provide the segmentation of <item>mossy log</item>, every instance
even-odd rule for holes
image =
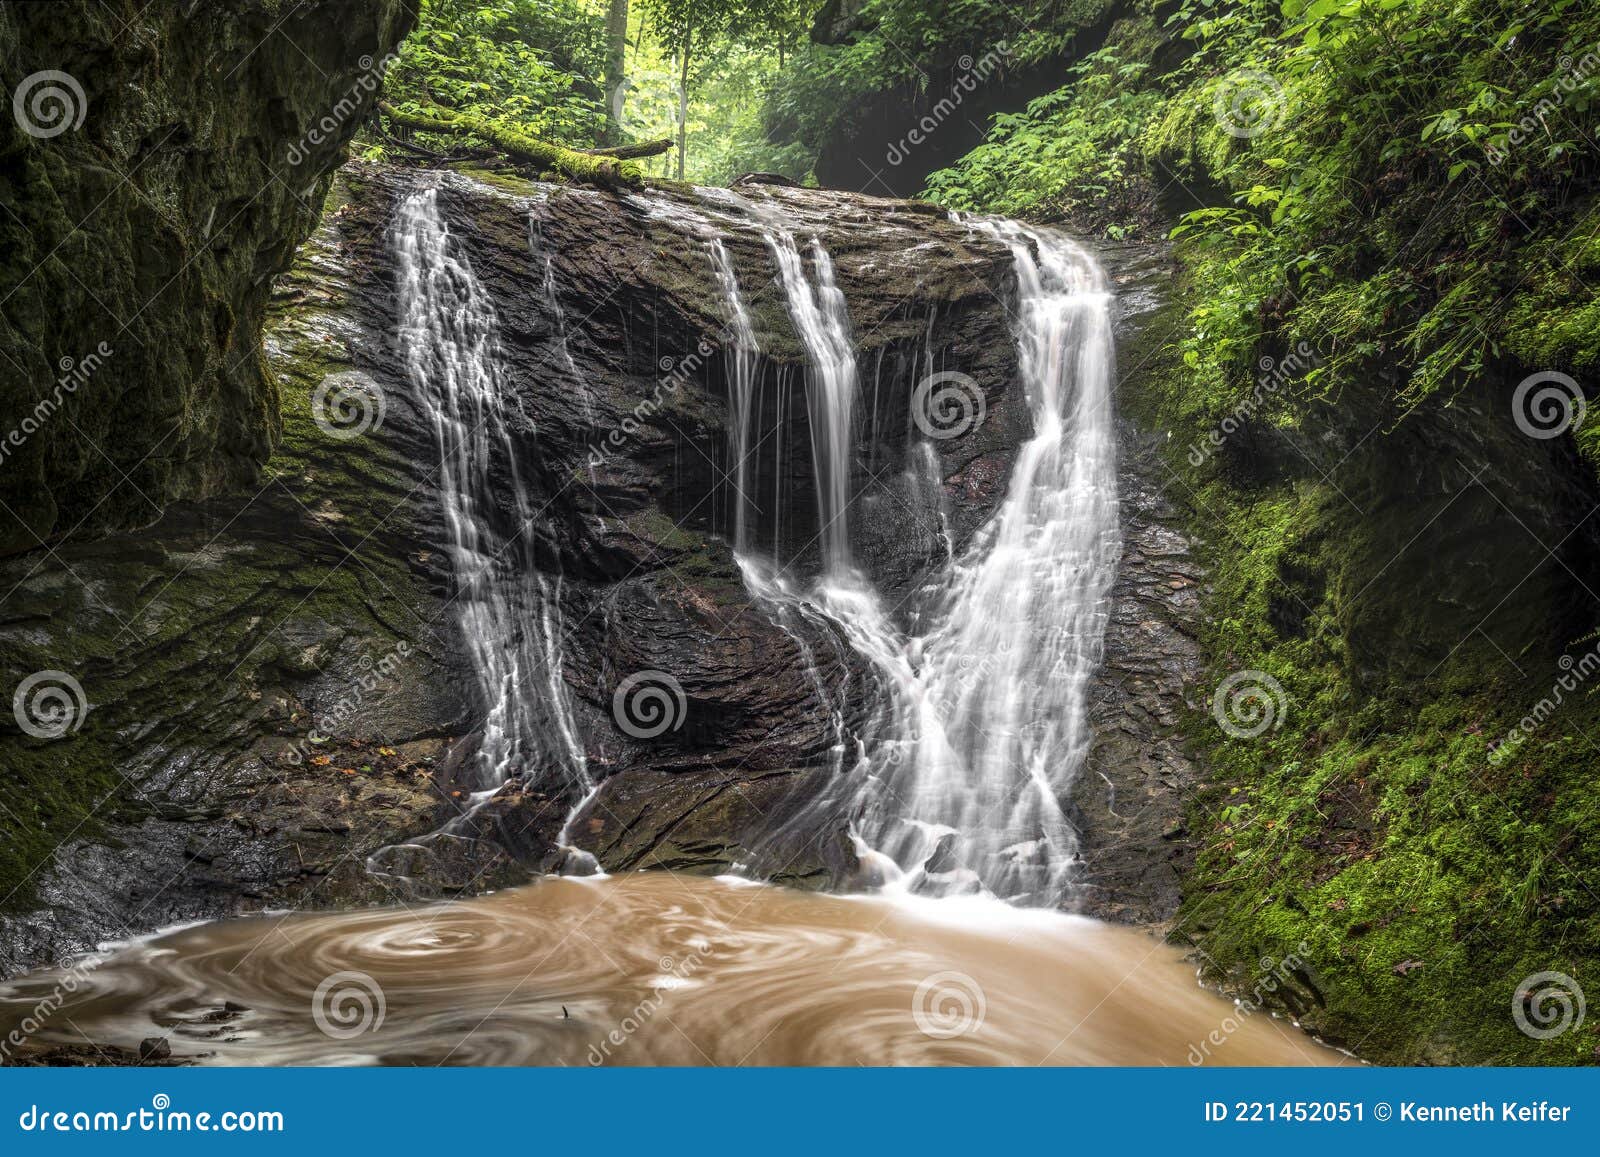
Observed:
[[[587,153],[543,141],[482,117],[433,107],[424,113],[403,112],[384,102],[379,108],[393,124],[416,130],[472,136],[516,159],[535,164],[577,181],[613,186],[640,186],[644,179],[643,169],[630,158],[633,154],[625,152]]]
[[[637,159],[660,155],[675,147],[675,141],[664,138],[656,140],[625,145],[583,150],[578,150],[587,156],[608,157],[623,159]]]

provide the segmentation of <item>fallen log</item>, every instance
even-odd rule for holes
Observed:
[[[403,112],[384,101],[379,109],[393,124],[414,130],[471,136],[516,159],[531,163],[577,181],[613,186],[640,186],[645,176],[641,167],[628,158],[612,155],[588,153],[543,141],[482,117],[434,107],[424,113]]]
[[[669,138],[612,147],[578,150],[586,156],[609,157],[620,159],[640,159],[660,155],[675,147],[675,142]]]

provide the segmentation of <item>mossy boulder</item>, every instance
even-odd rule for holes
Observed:
[[[267,0],[143,4],[72,2],[0,5],[0,75],[18,113],[0,118],[0,439],[0,554],[79,534],[149,524],[172,499],[204,497],[253,480],[280,435],[279,392],[259,347],[271,283],[316,224],[330,176],[377,91],[385,61],[415,20],[415,6],[398,0],[324,0],[306,5]]]

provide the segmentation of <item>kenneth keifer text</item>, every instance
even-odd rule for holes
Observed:
[[[1542,1101],[1534,1103],[1500,1102],[1498,1106],[1486,1100],[1475,1104],[1457,1105],[1425,1105],[1412,1102],[1400,1102],[1396,1119],[1401,1121],[1420,1122],[1498,1121],[1503,1122],[1563,1122],[1569,1120],[1570,1106],[1552,1104]]]

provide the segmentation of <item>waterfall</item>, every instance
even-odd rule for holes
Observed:
[[[978,220],[971,224],[1011,249],[1019,286],[1016,332],[1019,371],[1034,430],[1017,454],[1006,496],[992,518],[932,582],[903,630],[866,578],[851,566],[849,519],[859,373],[845,303],[825,247],[811,243],[811,278],[792,234],[768,221],[762,225],[793,322],[808,357],[808,404],[823,549],[822,574],[809,590],[748,552],[745,532],[736,534],[746,585],[792,637],[800,618],[826,620],[844,635],[878,678],[882,699],[865,732],[852,743],[842,732],[842,713],[813,684],[836,722],[836,769],[846,773],[847,789],[799,812],[797,825],[847,822],[867,874],[933,893],[985,889],[1015,902],[1057,903],[1069,888],[1078,842],[1061,805],[1089,751],[1088,688],[1101,655],[1119,546],[1111,388],[1113,360],[1110,294],[1094,258],[1066,237],[1009,222]],[[937,489],[937,455],[929,441],[911,447],[911,469]],[[732,441],[738,470],[749,447],[748,403],[734,406]],[[733,316],[744,310],[731,270],[719,265],[719,279]]]
[[[841,579],[850,573],[851,561],[849,530],[850,481],[854,459],[854,438],[859,376],[844,294],[837,288],[832,259],[818,238],[809,247],[816,280],[807,279],[804,260],[792,232],[768,225],[763,231],[778,269],[790,316],[808,357],[807,405],[810,425],[824,575]]]
[[[795,644],[833,735],[833,782],[789,823],[847,828],[867,875],[897,887],[938,894],[985,890],[1017,903],[1054,904],[1070,891],[1077,837],[1061,806],[1088,754],[1089,684],[1100,658],[1119,546],[1111,391],[1113,360],[1110,292],[1092,256],[1062,235],[1009,222],[976,220],[968,226],[1010,249],[1018,283],[1015,322],[1019,384],[1032,418],[1032,434],[1018,449],[1002,504],[962,549],[951,541],[945,563],[913,593],[908,610],[892,609],[853,560],[850,507],[855,498],[861,381],[846,301],[821,238],[801,242],[773,206],[750,214],[772,257],[785,306],[806,357],[806,403],[816,486],[821,565],[813,579],[800,579],[777,556],[759,556],[755,473],[761,349],[728,247],[714,229],[698,231],[723,300],[728,356],[728,425],[735,553],[747,587]],[[419,403],[432,422],[440,457],[440,489],[457,592],[453,602],[486,713],[476,783],[482,799],[513,775],[563,773],[571,800],[592,799],[595,789],[561,675],[559,586],[535,565],[536,510],[522,471],[529,424],[501,379],[498,322],[486,292],[453,244],[433,189],[420,190],[402,203],[393,233],[400,267],[401,348]],[[826,687],[811,642],[820,637],[854,649],[874,678],[874,705],[858,735],[847,725],[849,688]],[[944,516],[942,461],[932,441],[914,434],[905,460],[917,503]],[[546,260],[540,293],[557,306],[552,264]],[[571,361],[558,308],[557,355]],[[787,391],[780,389],[778,421],[786,421]],[[932,318],[925,362],[933,369]]]
[[[554,256],[544,245],[539,232],[539,218],[530,212],[528,226],[529,248],[536,259],[542,258],[543,270],[540,297],[555,323],[555,358],[580,399],[585,420],[592,425],[596,418],[595,406],[590,385],[579,371],[570,349],[566,313],[561,303],[557,287]]]
[[[858,822],[863,840],[939,887],[970,887],[972,876],[1003,897],[1050,902],[1066,889],[1077,850],[1075,834],[1060,805],[1089,752],[1088,688],[1101,657],[1111,588],[1120,551],[1111,393],[1114,364],[1110,294],[1098,266],[1084,250],[1064,237],[1009,222],[980,221],[973,224],[1011,247],[1019,283],[1017,334],[1020,374],[1033,422],[1033,436],[1019,448],[1004,503],[956,560],[896,672],[911,671],[896,687],[875,786]]]
[[[751,468],[753,413],[760,354],[752,323],[728,252],[722,240],[714,237],[709,242],[713,269],[727,306],[727,332],[732,344],[729,389],[729,413],[730,449],[734,464],[733,481],[735,518],[735,551],[746,552],[749,546],[748,512],[751,505]]]
[[[512,777],[557,771],[580,793],[590,787],[584,752],[561,672],[559,580],[550,579],[535,566],[536,512],[525,478],[502,375],[498,320],[489,296],[463,255],[456,251],[439,208],[437,188],[425,188],[406,197],[399,207],[392,235],[399,275],[399,347],[418,404],[431,423],[439,456],[439,486],[455,589],[450,602],[475,675],[485,716],[472,786],[484,797]]]

